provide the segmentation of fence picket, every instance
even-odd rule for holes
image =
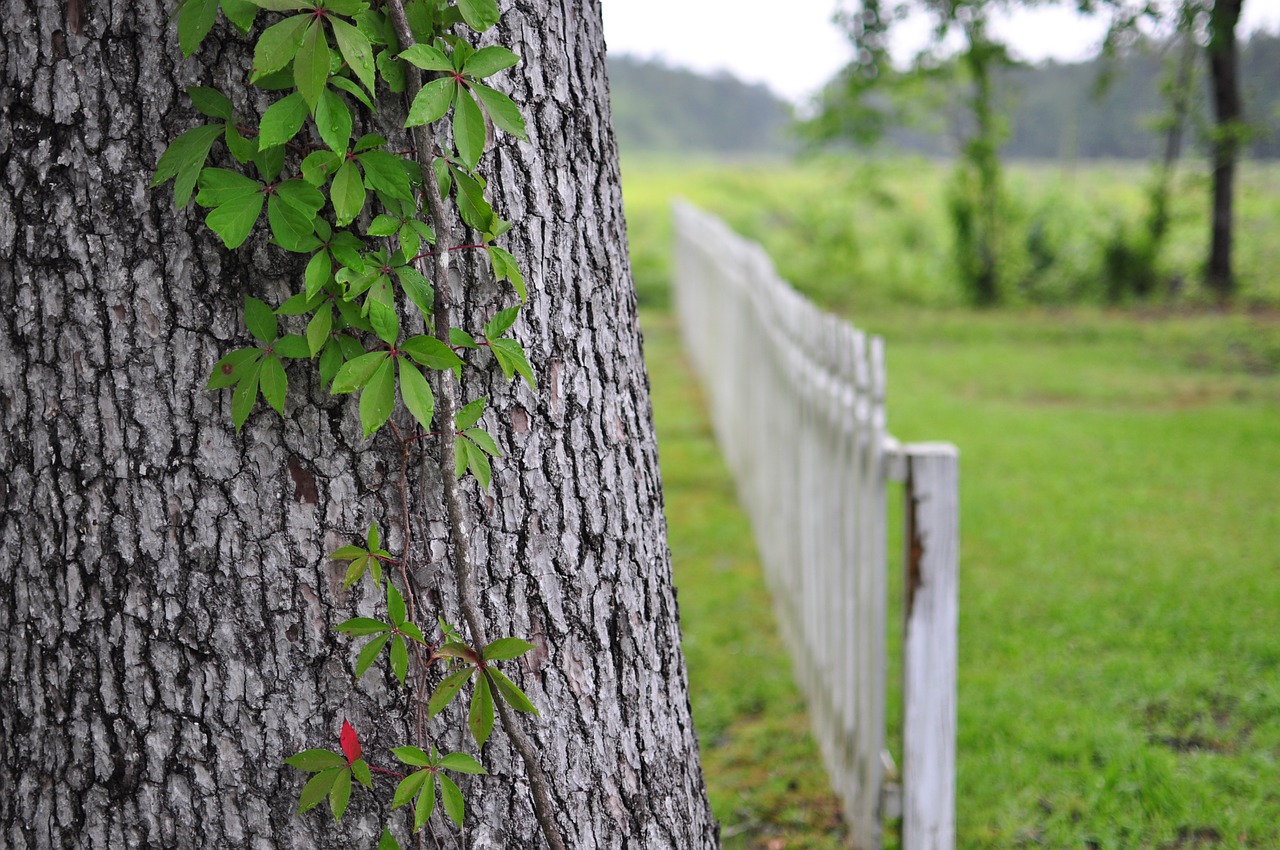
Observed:
[[[886,431],[884,343],[819,310],[779,278],[763,249],[734,235],[721,221],[680,203],[675,207],[676,229],[674,296],[687,352],[706,389],[715,432],[753,526],[782,636],[792,655],[796,678],[807,698],[815,736],[836,793],[841,797],[852,844],[861,850],[880,848],[885,804],[886,578],[886,483],[891,478],[905,482],[908,536],[904,612],[904,722],[902,847],[906,850],[951,850],[954,845],[954,803],[958,530],[957,451],[946,443],[900,447]]]

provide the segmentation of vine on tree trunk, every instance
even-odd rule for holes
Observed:
[[[371,524],[362,545],[342,546],[330,557],[348,563],[344,588],[367,578],[385,598],[387,618],[352,617],[334,628],[352,638],[367,638],[354,665],[357,680],[386,652],[391,672],[401,685],[417,685],[418,741],[391,750],[402,766],[398,771],[366,762],[357,730],[343,718],[337,750],[307,749],[286,762],[311,775],[300,793],[299,813],[325,802],[340,822],[356,782],[373,790],[375,774],[397,779],[391,809],[412,804],[411,832],[421,832],[440,802],[447,817],[461,828],[466,814],[462,792],[447,773],[487,774],[471,754],[428,749],[424,726],[471,683],[467,726],[479,750],[489,737],[497,716],[527,768],[537,820],[550,847],[562,849],[547,779],[513,712],[539,713],[521,689],[496,666],[534,648],[514,636],[489,641],[473,587],[469,524],[458,480],[469,471],[487,490],[497,443],[479,424],[486,398],[460,403],[460,374],[476,352],[487,348],[508,379],[522,378],[537,390],[533,370],[520,343],[508,335],[528,294],[516,258],[495,243],[512,225],[494,214],[478,167],[495,128],[524,141],[525,123],[516,105],[488,81],[520,60],[500,44],[476,48],[464,34],[488,31],[501,16],[494,0],[182,0],[175,17],[183,55],[195,53],[222,15],[244,36],[257,31],[249,83],[281,95],[255,119],[237,114],[226,94],[207,86],[187,89],[196,110],[213,120],[176,137],[157,164],[153,188],[173,179],[176,206],[194,202],[208,211],[205,221],[230,250],[241,246],[265,216],[272,241],[284,250],[309,256],[298,292],[275,309],[255,297],[244,299],[245,325],[258,344],[230,352],[214,365],[207,389],[231,389],[231,417],[238,432],[260,398],[283,415],[287,390],[286,361],[316,361],[322,383],[333,394],[359,393],[359,417],[365,438],[389,434],[401,448],[404,551],[398,560],[383,545],[377,523]],[[424,634],[407,566],[412,546],[404,468],[430,436],[437,437],[461,616],[470,638],[439,616],[434,641]],[[484,250],[495,278],[509,282],[519,302],[494,314],[477,335],[453,326],[450,255],[463,250]],[[406,151],[376,133],[353,135],[391,96],[404,98],[411,148]],[[453,244],[452,206],[461,225],[478,236],[469,244]],[[414,424],[404,431],[391,419],[399,399]],[[446,668],[429,697],[422,686],[437,662]],[[377,850],[401,847],[389,825],[383,832]]]

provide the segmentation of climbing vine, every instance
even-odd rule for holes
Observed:
[[[206,388],[231,391],[230,419],[239,432],[259,400],[283,415],[290,363],[312,361],[330,394],[356,394],[363,437],[395,440],[402,460],[403,550],[397,559],[384,545],[376,522],[361,541],[335,550],[330,558],[347,564],[344,589],[366,580],[385,601],[386,619],[354,616],[333,628],[362,642],[354,665],[357,680],[385,655],[392,675],[402,687],[415,687],[417,741],[390,750],[399,765],[394,769],[366,761],[357,730],[343,718],[337,749],[309,748],[286,761],[310,777],[300,790],[300,814],[326,802],[335,820],[341,821],[356,784],[374,791],[377,775],[396,780],[390,809],[411,809],[410,831],[420,836],[439,804],[458,828],[466,817],[463,793],[450,774],[486,775],[482,762],[466,752],[441,753],[428,743],[427,727],[462,691],[470,689],[467,726],[479,752],[499,719],[528,772],[536,815],[548,844],[561,849],[546,778],[513,712],[537,715],[535,705],[497,665],[523,656],[533,645],[514,636],[488,641],[471,579],[472,560],[466,509],[457,481],[469,473],[487,490],[498,443],[479,424],[486,398],[460,402],[461,370],[486,367],[485,349],[508,380],[522,379],[536,390],[534,372],[520,343],[509,334],[528,295],[516,258],[497,243],[512,225],[494,214],[479,166],[497,130],[525,141],[525,124],[517,106],[493,81],[520,58],[502,45],[478,46],[472,41],[501,18],[496,0],[181,0],[176,13],[179,44],[186,57],[198,50],[221,16],[255,45],[247,82],[275,99],[257,116],[240,114],[226,93],[200,85],[187,90],[195,110],[211,120],[176,137],[157,163],[153,188],[172,180],[175,205],[207,209],[205,222],[229,250],[239,248],[262,224],[279,249],[308,257],[296,292],[275,309],[256,297],[244,298],[244,323],[255,344],[230,351],[214,365]],[[439,615],[428,637],[409,576],[412,545],[405,469],[431,438],[437,443],[463,630]],[[456,251],[484,251],[494,280],[509,282],[514,303],[498,311],[475,333],[454,326],[449,257]],[[374,131],[389,124],[384,113],[398,102],[404,115],[396,144]],[[377,850],[401,847],[390,824],[383,831]],[[465,244],[451,243],[457,225],[475,237]],[[408,414],[409,427],[399,427],[393,415],[399,404]]]

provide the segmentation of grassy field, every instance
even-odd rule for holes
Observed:
[[[945,254],[885,243],[842,261],[796,251],[813,235],[783,226],[823,183],[814,170],[760,165],[744,170],[623,166],[637,276],[650,309],[644,318],[694,705],[713,802],[735,847],[776,849],[838,847],[839,827],[776,636],[747,530],[678,351],[663,295],[669,227],[664,198],[680,189],[792,257],[779,263],[797,283],[888,341],[890,429],[901,439],[950,439],[962,448],[962,555],[958,831],[961,848],[1280,848],[1280,315],[1263,310],[1216,313],[1178,308],[1016,307],[978,313],[962,308],[945,281]],[[903,252],[928,280],[914,282],[908,269],[894,284],[836,269],[865,269]],[[849,222],[857,200],[809,215]],[[866,226],[898,238],[914,225],[885,219]],[[1275,238],[1241,249],[1242,257],[1264,257],[1276,249]],[[921,211],[919,227],[946,227],[932,212]],[[1271,286],[1258,271],[1254,296]],[[1265,210],[1269,199],[1259,193],[1250,209]]]

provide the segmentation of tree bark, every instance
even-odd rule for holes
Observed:
[[[1212,235],[1206,275],[1207,286],[1222,301],[1229,299],[1235,288],[1232,263],[1234,182],[1240,148],[1243,112],[1239,83],[1239,65],[1236,32],[1243,0],[1216,0],[1210,15],[1210,37],[1208,50],[1215,118],[1213,145]]]
[[[373,847],[394,785],[382,781],[378,800],[357,790],[340,830],[320,810],[294,815],[305,776],[280,762],[306,747],[334,748],[344,715],[360,730],[368,760],[395,768],[386,748],[412,741],[412,705],[384,672],[351,684],[355,649],[331,627],[378,605],[374,592],[341,590],[343,567],[323,557],[377,520],[394,554],[402,548],[399,447],[387,436],[362,441],[354,402],[326,397],[307,368],[293,369],[284,420],[260,405],[238,437],[229,422],[230,393],[201,390],[213,362],[246,341],[239,306],[247,293],[276,304],[301,287],[297,263],[259,236],[229,254],[192,210],[174,211],[171,191],[147,189],[154,163],[169,140],[198,121],[181,90],[190,83],[236,88],[249,54],[220,24],[200,55],[182,63],[166,5],[152,0],[3,0],[0,45],[0,405],[0,680],[10,683],[0,713],[0,847],[17,848]],[[507,244],[523,263],[531,295],[516,330],[538,372],[540,392],[468,368],[464,397],[490,396],[485,421],[504,451],[487,494],[467,480],[478,588],[491,636],[527,636],[538,648],[507,670],[543,712],[526,726],[539,749],[566,844],[580,848],[702,848],[716,845],[691,725],[647,389],[628,263],[598,6],[519,0],[505,11],[498,37],[526,60],[502,78],[528,118],[530,143],[502,142],[485,163],[498,212],[516,223]],[[523,768],[499,729],[479,756],[493,776],[468,778],[465,848],[541,846]],[[429,456],[408,471],[414,571],[424,629],[437,614],[458,623],[439,473]],[[474,329],[511,295],[468,261],[453,283],[464,327]],[[475,752],[465,734],[443,733],[431,742]],[[445,847],[453,844],[439,815],[431,827]],[[403,818],[390,821],[403,846],[410,846]]]

